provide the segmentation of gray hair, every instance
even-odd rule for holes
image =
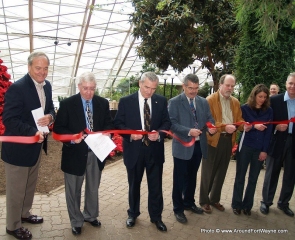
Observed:
[[[155,82],[155,81],[159,82],[159,79],[157,75],[153,72],[147,72],[143,73],[140,80],[139,81],[143,82],[147,77],[150,81]]]
[[[197,75],[193,74],[188,74],[184,77],[183,84],[186,85],[188,84],[188,81],[193,82],[191,83],[199,84],[199,77],[198,79]]]
[[[48,65],[50,65],[50,61],[47,55],[43,52],[32,52],[29,56],[27,61],[29,66],[31,66],[34,59],[38,57],[45,57],[47,59],[48,63]]]
[[[90,72],[85,72],[83,73],[79,76],[79,84],[81,84],[83,82],[94,82],[96,87],[96,79],[94,73]]]
[[[222,75],[219,81],[219,84],[224,84],[224,81],[227,76],[229,76],[235,80],[236,83],[236,79],[234,75],[230,74],[225,74],[223,75]]]
[[[288,82],[289,78],[294,77],[295,77],[295,72],[293,72],[289,74],[287,80]]]

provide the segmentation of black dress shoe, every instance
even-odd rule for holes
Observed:
[[[84,222],[86,222],[90,223],[93,227],[97,227],[101,226],[101,222],[100,221],[96,219],[97,220],[91,221],[84,220]]]
[[[252,215],[251,214],[251,210],[247,209],[243,209],[243,213],[248,216]]]
[[[283,207],[279,206],[277,207],[281,210],[287,215],[291,217],[295,216],[294,215],[293,211],[287,206],[281,206]]]
[[[38,224],[43,223],[43,218],[41,217],[36,216],[38,215],[32,215],[27,218],[21,218],[22,223],[25,222],[33,224]]]
[[[174,213],[175,216],[177,221],[181,223],[186,223],[187,221],[187,219],[184,213]]]
[[[236,215],[240,215],[241,213],[241,209],[237,208],[234,209],[233,207],[233,213]]]
[[[203,214],[203,212],[204,212],[202,208],[200,208],[195,205],[194,205],[190,207],[186,207],[183,209],[188,210],[190,210],[195,213],[198,214]]]
[[[31,239],[32,237],[32,236],[31,232],[27,229],[23,227],[20,228],[13,231],[11,231],[6,228],[6,233],[11,235],[15,237],[17,239]]]
[[[132,228],[135,224],[135,222],[136,218],[134,217],[129,216],[126,221],[126,225],[128,228]]]
[[[165,231],[167,231],[167,227],[166,226],[161,220],[155,221],[151,220],[152,223],[155,223],[156,226],[159,231],[167,232]]]
[[[80,235],[81,233],[81,227],[72,227],[72,231],[73,235]]]
[[[269,212],[269,206],[268,206],[263,202],[261,202],[260,211],[262,214],[268,214]]]

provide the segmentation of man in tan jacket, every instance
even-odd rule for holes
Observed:
[[[213,136],[207,133],[208,145],[208,158],[202,162],[200,193],[200,204],[204,212],[209,213],[213,212],[210,205],[221,211],[225,210],[223,206],[220,203],[221,190],[223,185],[231,155],[231,150],[236,138],[236,131],[238,126],[237,126],[232,123],[243,121],[239,101],[231,95],[235,87],[236,81],[235,76],[228,74],[221,76],[219,83],[219,91],[207,97],[207,100],[218,131]],[[243,126],[239,126],[240,130],[242,130]]]

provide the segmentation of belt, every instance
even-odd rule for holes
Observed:
[[[226,133],[222,133],[224,132],[220,133],[220,136],[227,137],[231,137],[232,135],[233,134]]]

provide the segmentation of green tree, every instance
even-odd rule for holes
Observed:
[[[263,83],[268,86],[273,82],[277,82],[283,90],[287,76],[290,72],[295,70],[294,68],[295,31],[291,29],[291,23],[287,21],[281,22],[278,27],[278,32],[274,44],[266,45],[265,42],[261,41],[261,37],[257,32],[258,30],[254,27],[257,20],[256,16],[255,12],[248,12],[246,17],[245,15],[242,27],[242,35],[241,40],[236,57],[236,70],[235,74],[237,77],[238,82],[240,82],[242,86],[242,92],[241,99],[243,103],[248,97],[252,89],[256,84]]]
[[[253,23],[254,29],[260,37],[261,41],[267,45],[274,44],[278,36],[280,25],[284,25],[286,24],[291,25],[293,22],[293,29],[295,26],[295,1],[293,0],[241,0],[237,0],[237,18],[239,22],[243,25],[248,21],[248,16],[250,12],[255,16],[255,20]]]
[[[232,72],[233,62],[234,50],[238,37],[237,25],[234,14],[232,1],[228,0],[213,1],[181,0],[161,0],[132,0],[136,10],[132,15],[132,21],[134,25],[133,33],[135,37],[141,38],[142,42],[137,49],[139,56],[144,57],[147,63],[154,63],[159,69],[166,70],[170,64],[176,70],[181,71],[194,61],[194,59],[201,61],[202,67],[208,69],[212,76],[215,84],[216,91],[220,74]]]

